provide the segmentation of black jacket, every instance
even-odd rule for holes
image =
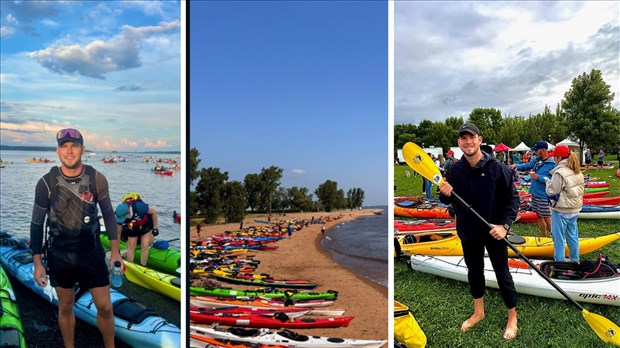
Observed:
[[[495,225],[512,224],[517,217],[519,202],[519,197],[512,179],[512,175],[509,168],[487,154],[483,152],[483,156],[476,166],[472,168],[463,156],[459,161],[451,165],[446,175],[447,182],[453,186],[453,191],[490,223]],[[453,196],[448,197],[440,195],[441,202],[447,204],[453,203],[455,209],[457,226],[457,232],[460,238],[467,241],[480,240],[482,236],[487,235],[491,229],[465,207],[455,201]]]

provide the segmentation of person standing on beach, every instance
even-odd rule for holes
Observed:
[[[508,266],[508,250],[502,239],[506,237],[511,224],[517,217],[519,198],[509,168],[503,165],[490,155],[482,152],[480,148],[483,139],[476,125],[469,123],[461,125],[457,142],[463,153],[462,158],[451,166],[445,181],[439,186],[441,203],[450,204],[454,202],[452,195],[453,190],[461,196],[472,208],[493,225],[492,230],[465,206],[454,204],[457,225],[456,229],[462,244],[464,259],[468,269],[468,280],[471,294],[474,299],[474,314],[462,323],[461,328],[463,332],[470,329],[485,317],[484,306],[485,281],[484,274],[484,263],[485,247],[493,267],[504,303],[507,309],[508,321],[502,337],[507,340],[515,339],[518,330],[516,309],[518,296]]]
[[[289,224],[287,228],[289,239],[291,239],[293,232],[294,229],[293,228],[291,224]]]
[[[532,210],[536,212],[538,220],[539,229],[542,237],[547,237],[551,230],[551,213],[548,202],[548,198],[545,189],[545,178],[551,178],[550,172],[556,165],[553,159],[548,156],[548,143],[542,140],[535,143],[531,150],[535,152],[535,156],[529,162],[520,164],[514,164],[509,167],[513,170],[525,171],[530,169],[530,185],[529,192],[531,195],[531,204]]]
[[[199,222],[196,226],[197,234],[197,238],[200,238],[201,229],[201,225]]]
[[[321,231],[323,237],[325,233],[325,226],[324,224],[321,228]]]
[[[114,347],[114,317],[110,296],[109,271],[116,261],[123,263],[119,250],[119,246],[115,226],[114,212],[109,195],[107,178],[93,168],[82,163],[81,159],[85,151],[82,135],[77,129],[61,129],[55,136],[58,144],[56,151],[61,163],[60,167],[55,166],[39,180],[36,187],[30,232],[31,244],[34,266],[34,279],[39,286],[47,287],[47,274],[52,285],[56,290],[58,301],[58,321],[65,347],[74,348],[75,316],[73,310],[75,296],[74,287],[77,282],[81,289],[90,291],[97,310],[97,325],[102,335],[105,347]],[[112,251],[110,263],[106,266],[105,255],[99,237],[97,203],[101,211]],[[43,248],[44,224],[46,217],[49,234]],[[47,256],[47,270],[43,263],[43,255]]]

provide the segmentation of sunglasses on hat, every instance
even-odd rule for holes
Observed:
[[[68,137],[69,138],[77,139],[81,140],[82,139],[82,135],[81,134],[78,130],[70,128],[66,128],[68,129],[63,129],[57,132],[57,140]]]

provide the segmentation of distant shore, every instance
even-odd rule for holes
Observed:
[[[301,279],[320,284],[313,292],[324,292],[328,290],[338,290],[339,295],[332,308],[345,309],[345,316],[355,316],[349,327],[326,329],[314,329],[298,330],[301,334],[362,339],[388,339],[388,289],[341,266],[333,260],[329,252],[325,251],[320,245],[322,224],[312,224],[293,233],[292,237],[277,241],[278,251],[252,251],[261,262],[259,271],[271,274],[274,278],[289,279]],[[271,216],[271,222],[309,219],[330,216],[330,217],[341,216],[341,218],[326,224],[326,236],[339,231],[331,228],[343,222],[352,220],[362,216],[373,215],[381,209],[363,209],[363,210],[310,213],[287,213],[286,216],[277,215]],[[232,224],[204,225],[201,229],[201,237],[209,236],[227,231],[239,231],[239,223]],[[247,217],[243,227],[266,225],[254,220],[267,220],[267,215]],[[190,230],[190,240],[197,240],[196,227],[192,226]],[[245,288],[234,284],[235,288]]]

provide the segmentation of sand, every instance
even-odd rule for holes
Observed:
[[[388,292],[387,288],[355,274],[334,261],[329,253],[320,246],[322,224],[312,224],[298,231],[294,232],[291,239],[286,238],[277,242],[278,250],[272,251],[251,251],[261,263],[258,271],[282,279],[304,279],[320,285],[312,291],[323,292],[331,289],[339,292],[338,298],[330,308],[346,309],[345,316],[355,316],[349,327],[335,328],[294,330],[300,334],[361,339],[388,339]],[[272,215],[271,222],[292,219],[309,219],[313,217],[343,215],[341,219],[327,223],[325,236],[339,231],[330,228],[345,221],[351,220],[361,216],[374,214],[375,210],[367,209],[352,211],[341,211],[326,213],[295,213],[284,216]],[[239,223],[218,225],[203,225],[201,229],[201,237],[239,229]],[[267,215],[244,219],[244,227],[264,225],[253,220],[267,220]],[[193,225],[189,234],[192,241],[197,238],[196,229]],[[241,289],[250,289],[241,285],[221,284]]]

